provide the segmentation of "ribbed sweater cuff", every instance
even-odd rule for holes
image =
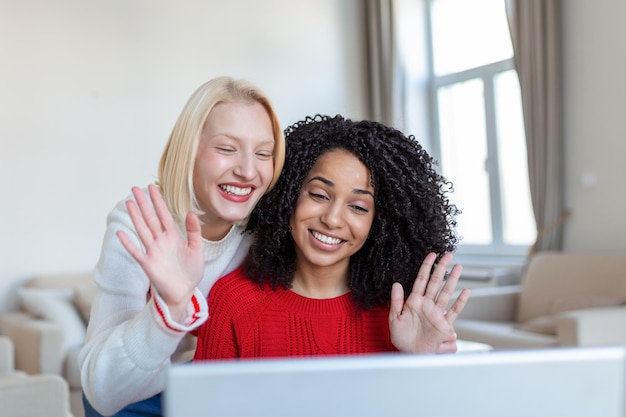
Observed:
[[[196,287],[187,307],[187,314],[182,324],[172,319],[171,314],[167,305],[158,293],[156,288],[152,287],[151,292],[154,303],[153,313],[157,322],[166,329],[176,332],[188,332],[195,329],[205,322],[208,317],[208,305],[206,299]]]
[[[186,333],[201,325],[208,317],[208,309],[206,300],[199,292],[195,292],[190,303],[190,308],[193,312],[189,316],[184,325],[173,321],[163,300],[153,291],[152,295],[145,308],[144,313],[138,315],[132,320],[132,324],[126,328],[124,336],[124,347],[131,361],[140,369],[150,372],[154,372],[165,364],[169,359]]]

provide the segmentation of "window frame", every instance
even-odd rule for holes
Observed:
[[[496,97],[495,82],[498,75],[511,70],[516,71],[514,57],[484,65],[452,73],[436,75],[434,68],[434,58],[431,7],[431,0],[424,0],[426,4],[426,46],[428,62],[427,87],[429,113],[428,117],[431,136],[431,144],[433,157],[441,163],[442,158],[440,130],[438,90],[459,83],[478,79],[482,81],[484,90],[485,122],[487,149],[487,159],[485,163],[489,179],[489,192],[491,216],[492,240],[490,244],[465,244],[461,238],[457,247],[457,254],[470,257],[508,258],[519,259],[526,256],[532,244],[526,245],[505,244],[504,237],[503,203],[500,188],[501,181],[499,167],[497,122],[496,113]]]

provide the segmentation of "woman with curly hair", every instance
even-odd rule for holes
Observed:
[[[396,351],[430,353],[456,352],[456,338],[452,325],[469,297],[469,290],[463,290],[448,310],[462,267],[456,264],[445,279],[456,241],[454,227],[458,209],[445,197],[452,185],[434,171],[432,159],[416,140],[380,123],[317,115],[286,129],[287,148],[284,169],[274,188],[253,211],[246,230],[253,233],[253,243],[243,266],[219,280],[209,294],[209,319],[198,329],[198,343],[194,360],[349,354]]]

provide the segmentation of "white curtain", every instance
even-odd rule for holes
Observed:
[[[527,145],[528,163],[532,203],[537,227],[537,238],[529,254],[540,251],[562,249],[562,226],[570,213],[564,209],[563,180],[563,148],[561,118],[561,87],[560,83],[561,65],[559,28],[559,0],[505,0],[507,13],[515,57],[515,61],[520,80]]]

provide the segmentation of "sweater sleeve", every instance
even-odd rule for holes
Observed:
[[[233,322],[235,313],[240,310],[238,303],[242,295],[233,293],[233,278],[241,276],[242,270],[238,269],[217,281],[210,291],[208,300],[209,308],[209,318],[204,324],[199,327],[196,351],[194,361],[201,361],[221,359],[231,359],[239,357],[236,336],[234,330]]]
[[[170,364],[170,358],[188,331],[195,329],[206,320],[208,309],[204,295],[197,288],[187,309],[187,317],[181,324],[172,320],[166,305],[154,289],[150,289],[150,282],[138,263],[129,255],[116,236],[117,230],[124,230],[136,245],[140,244],[124,203],[120,202],[109,215],[100,259],[94,271],[94,276],[98,289],[92,308],[85,344],[79,355],[79,361],[83,391],[93,408],[106,415],[113,414],[129,404],[155,395],[164,389],[166,372]]]

